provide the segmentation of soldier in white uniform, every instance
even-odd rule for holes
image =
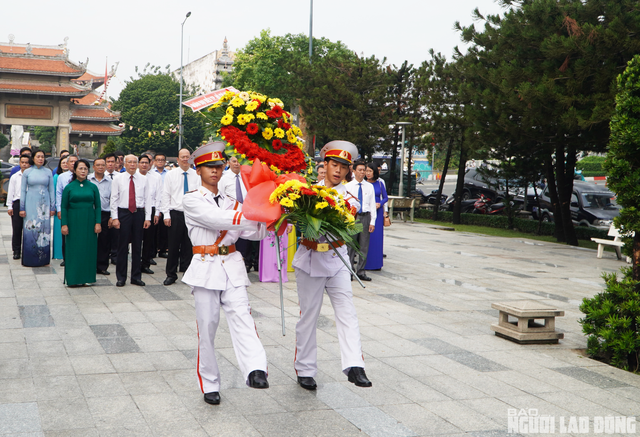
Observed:
[[[214,340],[219,321],[220,306],[225,312],[234,348],[241,371],[248,386],[255,388],[268,388],[266,354],[260,340],[252,317],[246,287],[250,284],[240,252],[235,250],[235,242],[240,238],[260,240],[266,236],[267,230],[264,224],[245,219],[241,211],[242,205],[219,191],[217,185],[223,172],[225,161],[224,153],[225,143],[217,141],[201,147],[192,154],[189,163],[197,166],[197,173],[201,179],[201,187],[184,195],[183,202],[185,221],[193,248],[193,259],[182,280],[191,287],[195,302],[198,331],[198,359],[197,370],[200,386],[206,403],[220,404],[220,374],[215,355]]]
[[[372,385],[365,373],[358,321],[353,300],[350,273],[333,249],[326,243],[319,243],[302,239],[292,264],[295,270],[300,309],[300,319],[296,326],[296,352],[294,365],[298,382],[303,389],[315,390],[317,386],[314,378],[317,373],[317,351],[316,328],[325,289],[329,296],[334,310],[340,348],[342,369],[349,381],[360,387],[368,387]],[[349,194],[342,182],[348,172],[353,159],[359,155],[356,146],[346,141],[332,141],[323,147],[320,153],[325,162],[326,173],[325,178],[320,184],[336,190],[357,210],[360,206],[358,200]],[[337,250],[345,261],[349,259],[348,253],[343,241],[336,241]]]

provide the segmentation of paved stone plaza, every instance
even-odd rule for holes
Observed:
[[[385,266],[364,289],[354,282],[354,300],[358,312],[367,373],[374,387],[360,388],[348,383],[341,370],[333,311],[326,297],[318,328],[319,359],[318,390],[312,393],[297,386],[293,366],[296,322],[299,312],[293,272],[284,291],[287,335],[281,336],[278,284],[260,284],[252,271],[249,292],[257,328],[267,352],[270,388],[266,390],[247,389],[240,375],[225,320],[221,321],[216,343],[222,375],[221,406],[204,404],[195,371],[197,341],[194,305],[189,288],[180,282],[164,288],[164,259],[157,259],[156,275],[142,275],[147,287],[115,287],[115,268],[92,287],[66,289],[58,260],[43,268],[25,268],[11,258],[11,226],[6,210],[0,210],[0,231],[3,243],[0,261],[0,436],[402,436],[444,435],[451,436],[508,436],[508,415],[521,409],[555,418],[555,433],[561,433],[578,415],[590,418],[589,434],[595,433],[593,419],[604,416],[632,416],[640,412],[640,377],[586,358],[581,351],[587,345],[579,324],[579,303],[602,289],[601,272],[613,272],[624,265],[609,251],[599,260],[594,251],[553,244],[451,232],[419,224],[394,223],[385,233]],[[489,325],[498,321],[492,302],[536,299],[565,311],[565,316],[556,320],[556,328],[566,336],[558,345],[519,345],[495,336]],[[570,434],[584,435],[569,427]],[[616,435],[634,434],[629,430]]]

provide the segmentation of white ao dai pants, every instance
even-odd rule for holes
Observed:
[[[351,367],[364,367],[358,321],[353,301],[350,274],[347,270],[340,270],[334,277],[312,277],[301,269],[295,269],[300,309],[300,319],[296,326],[296,353],[294,366],[298,377],[315,377],[317,373],[317,347],[316,332],[317,322],[321,309],[325,288],[334,310],[339,343],[341,352],[341,363],[343,371],[346,375]]]
[[[262,370],[267,372],[267,364],[266,353],[258,336],[255,324],[250,312],[250,306],[245,286],[234,288],[227,279],[227,288],[223,290],[212,290],[201,287],[191,287],[194,298],[198,329],[198,359],[197,368],[200,387],[203,393],[220,392],[220,375],[215,353],[214,341],[220,318],[220,306],[224,310],[229,327],[232,342],[239,366],[247,384],[249,373],[255,370]]]

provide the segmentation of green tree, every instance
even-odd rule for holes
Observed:
[[[609,136],[609,121],[613,110],[614,80],[634,53],[640,52],[640,40],[635,36],[640,30],[637,2],[629,0],[502,0],[502,4],[509,9],[501,16],[484,17],[476,10],[476,18],[485,22],[482,32],[473,26],[463,28],[458,25],[464,40],[472,44],[467,55],[458,55],[470,77],[474,78],[473,102],[468,113],[473,125],[468,131],[470,140],[478,143],[478,150],[498,147],[514,147],[525,152],[541,148],[556,219],[556,235],[559,240],[578,245],[570,214],[570,199],[577,153],[581,150],[603,151]]]
[[[138,154],[148,150],[165,153],[170,156],[177,155],[178,150],[179,94],[180,90],[179,83],[170,75],[168,70],[161,73],[159,67],[152,67],[148,66],[141,73],[136,66],[139,78],[128,80],[126,86],[122,91],[117,101],[113,102],[113,109],[121,112],[121,119],[126,125],[125,129],[119,140],[124,152]],[[204,131],[204,119],[189,109],[185,107],[183,114],[183,145],[193,150],[199,146],[203,139]],[[175,129],[176,133],[170,131]]]
[[[56,127],[34,126],[34,135],[35,139],[39,141],[40,145],[40,149],[46,153],[50,153],[52,149],[56,142],[57,130]]]
[[[9,140],[4,134],[0,134],[0,148],[2,148],[9,144]]]

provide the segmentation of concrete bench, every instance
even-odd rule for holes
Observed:
[[[554,344],[564,338],[564,334],[555,332],[555,317],[560,316],[564,316],[564,312],[553,307],[533,300],[524,300],[511,302],[493,303],[492,308],[499,310],[499,319],[498,324],[492,324],[491,328],[497,336],[522,344]],[[515,321],[509,320],[510,317],[515,318]]]
[[[415,206],[419,203],[419,199],[415,198],[391,197],[390,195],[389,208],[389,213],[390,217],[393,217],[394,211],[399,213],[399,214],[405,222],[406,220],[404,217],[404,212],[410,212],[410,219],[412,223],[414,220],[414,214]]]
[[[597,258],[602,258],[604,249],[605,246],[609,246],[614,247],[617,257],[620,261],[622,258],[621,249],[624,244],[621,239],[621,236],[618,229],[612,224],[609,229],[608,236],[615,238],[611,240],[596,238],[591,238],[592,241],[598,243]],[[627,256],[627,262],[630,262],[629,258]]]

